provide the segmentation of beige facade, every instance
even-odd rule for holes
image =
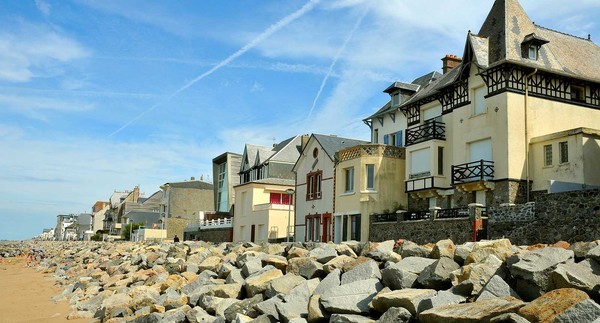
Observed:
[[[293,189],[293,180],[280,180],[272,179],[270,180],[262,180],[246,183],[235,187],[235,214],[233,220],[233,242],[246,241],[256,242],[279,241],[287,241],[288,223],[290,224],[289,228],[290,242],[293,238],[293,229],[294,207],[288,203],[290,197],[287,192],[288,189]]]
[[[405,152],[404,148],[387,145],[373,144],[364,144],[339,151],[339,162],[336,167],[336,172],[334,226],[334,242],[350,240],[368,241],[370,216],[374,214],[392,213],[406,205],[407,201],[404,186]]]

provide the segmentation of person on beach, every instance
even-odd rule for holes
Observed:
[[[176,235],[175,234],[173,241],[176,243],[180,242],[180,240],[178,236]]]

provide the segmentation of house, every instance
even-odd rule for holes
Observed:
[[[294,209],[292,205],[294,190],[294,176],[292,169],[300,154],[301,148],[301,136],[296,136],[269,147],[246,144],[242,156],[242,162],[240,172],[240,184],[234,187],[235,193],[235,203],[233,223],[233,242],[244,241],[260,242],[269,241],[285,241],[293,238],[293,223]]]
[[[57,215],[57,223],[54,232],[54,240],[60,241],[69,240],[76,240],[76,231],[73,225],[77,219],[77,215],[73,214],[69,214],[67,215]]]
[[[92,207],[92,231],[95,233],[99,231],[99,230],[103,230],[103,225],[105,217],[105,213],[110,209],[111,202],[96,201]]]
[[[581,185],[599,185],[598,168],[592,166],[594,158],[598,158],[598,131],[594,130],[600,123],[600,48],[589,39],[581,38],[552,30],[533,23],[516,0],[496,0],[479,32],[467,34],[462,59],[452,54],[443,58],[444,74],[433,78],[431,82],[411,94],[397,96],[397,107],[390,102],[391,111],[406,118],[406,128],[397,130],[403,132],[406,161],[404,187],[407,194],[409,211],[419,211],[424,214],[434,209],[439,217],[453,217],[464,213],[462,209],[473,203],[485,206],[496,206],[507,203],[522,203],[530,201],[532,192],[548,192],[553,180],[572,182]],[[379,117],[369,123],[375,143],[380,138],[386,119]],[[411,87],[400,84],[389,90],[411,91]]]
[[[320,241],[324,242],[333,241],[333,215],[336,209],[334,203],[335,171],[338,160],[337,152],[346,148],[366,144],[365,141],[339,137],[331,135],[312,134],[311,136],[302,136],[302,151],[293,168],[295,175],[295,190],[296,194],[295,201],[294,241]]]
[[[86,240],[84,241],[89,241],[92,234],[93,234],[92,227],[92,214],[88,213],[81,213],[77,215],[75,222],[71,226],[75,231],[75,239],[81,241]]]
[[[235,197],[233,187],[241,183],[239,175],[242,156],[235,153],[227,152],[218,156],[213,159],[213,178],[215,182],[214,189],[214,209],[218,218],[222,215],[233,215],[233,209]]]
[[[162,201],[163,191],[162,190],[154,193],[149,198],[139,198],[137,203],[130,202],[126,202],[122,209],[121,224],[123,228],[128,224],[139,224],[145,228],[154,229],[163,229],[162,220],[160,216],[160,205]]]
[[[139,196],[139,188],[138,191],[134,193],[127,190],[123,191],[114,191],[111,195],[109,199],[110,206],[108,210],[104,212],[103,227],[103,231],[110,235],[120,235],[121,227],[121,223],[118,217],[119,208],[126,199],[132,200],[135,199],[136,201]]]
[[[184,230],[188,223],[199,220],[202,213],[214,211],[214,201],[213,184],[191,177],[189,181],[175,182],[166,183],[160,187],[162,190],[162,196],[160,202],[160,214],[164,223],[164,227],[167,231],[167,239],[171,239],[176,235],[183,238]]]

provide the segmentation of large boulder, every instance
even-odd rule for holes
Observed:
[[[378,323],[407,323],[412,322],[413,316],[408,310],[402,307],[391,307],[379,318]]]
[[[506,239],[500,239],[498,240],[480,241],[474,244],[472,251],[469,254],[465,260],[465,264],[480,263],[484,261],[491,255],[493,255],[502,261],[504,261],[510,256],[514,253],[512,247],[510,240]]]
[[[354,314],[369,313],[369,303],[373,298],[383,287],[378,279],[367,279],[357,281],[331,288],[321,295],[321,303],[325,309],[331,313],[350,314]]]
[[[494,298],[478,302],[438,306],[422,312],[418,316],[420,322],[426,323],[449,322],[484,322],[488,321],[492,318],[505,313],[514,313],[526,304],[519,300],[508,297],[506,298]]]
[[[327,275],[326,277],[322,279],[313,292],[313,295],[320,295],[332,288],[340,286],[341,282],[341,272],[338,268]]]
[[[441,290],[449,288],[452,286],[451,279],[451,273],[461,267],[450,258],[446,257],[442,257],[424,269],[419,276],[417,280],[420,284],[426,288],[429,288],[437,290]]]
[[[338,255],[337,251],[333,245],[327,244],[323,244],[309,251],[309,257],[311,257],[315,259],[319,262],[323,264],[324,264],[337,257]]]
[[[531,251],[518,255],[517,261],[509,265],[511,275],[517,279],[516,291],[526,300],[530,301],[540,296],[545,292],[549,290],[550,275],[556,268],[558,264],[565,263],[571,263],[575,260],[573,251],[564,249],[547,247]]]
[[[581,302],[590,298],[585,292],[575,289],[569,288],[553,290],[534,300],[519,310],[519,315],[520,315],[532,322],[553,322],[557,316]]]
[[[421,246],[411,241],[406,240],[403,241],[399,250],[402,258],[411,257],[421,257],[426,258],[430,256],[432,249],[424,246]]]
[[[511,296],[520,300],[520,296],[511,288],[509,284],[504,281],[499,275],[494,275],[487,283],[482,290],[477,298],[477,301],[481,301],[492,298],[508,296]]]
[[[286,270],[287,273],[292,273],[303,277],[309,279],[323,276],[323,265],[314,259],[307,257],[296,257],[288,260],[288,266]]]
[[[555,323],[583,322],[598,322],[600,319],[600,306],[591,299],[587,299],[578,303],[556,316]]]
[[[336,269],[342,269],[350,266],[355,262],[356,258],[354,257],[349,256],[345,255],[340,255],[331,260],[324,264],[323,269],[326,273],[329,273]]]
[[[295,287],[301,284],[307,280],[301,276],[296,275],[294,274],[288,273],[283,276],[274,279],[269,282],[267,288],[265,292],[265,296],[269,297],[273,297],[278,294],[282,294],[286,295]]]
[[[455,254],[456,246],[452,240],[448,239],[444,240],[441,240],[435,243],[431,253],[431,258],[438,259],[442,257],[446,257],[452,259],[454,259]]]
[[[468,298],[462,295],[454,288],[452,289],[441,291],[429,298],[425,298],[421,300],[418,306],[417,313],[430,309],[434,307],[445,305],[465,303]]]
[[[255,318],[261,314],[253,307],[264,300],[262,294],[257,294],[252,297],[242,300],[231,305],[225,309],[224,314],[225,318],[229,321],[233,321],[236,317],[236,314],[242,314],[250,317]]]
[[[423,270],[435,262],[434,259],[419,257],[407,257],[396,263],[391,265],[381,271],[382,281],[385,286],[393,290],[414,287],[416,281]]]
[[[248,296],[251,297],[257,294],[262,293],[267,289],[269,284],[272,280],[283,276],[283,273],[278,269],[269,266],[264,268],[267,269],[248,277],[245,281],[244,286]]]
[[[381,242],[371,242],[366,245],[363,249],[361,253],[362,256],[365,256],[381,262],[389,260],[393,252],[395,241],[393,240],[389,240]]]
[[[564,288],[574,288],[582,290],[586,292],[593,298],[600,299],[600,263],[592,259],[586,259],[578,263],[574,263],[558,264],[556,268],[550,275],[550,284],[549,288],[553,289]]]
[[[378,265],[375,261],[371,260],[361,264],[346,272],[342,274],[341,281],[341,285],[346,284],[361,280],[370,279],[374,278],[379,280],[381,277],[381,272]]]
[[[478,295],[491,278],[502,271],[503,262],[494,255],[490,255],[481,263],[473,263],[463,266],[459,269],[453,272],[451,276],[452,284],[458,288],[465,291],[466,294],[471,295]]]
[[[388,291],[385,290],[376,295],[373,299],[371,306],[377,311],[384,314],[389,308],[396,307],[401,307],[407,309],[412,315],[416,315],[418,313],[419,305],[423,299],[431,298],[436,295],[436,291],[431,289],[419,289],[408,288],[400,290]]]

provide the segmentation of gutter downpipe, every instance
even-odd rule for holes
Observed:
[[[530,202],[530,172],[529,155],[528,120],[528,101],[529,93],[528,88],[529,86],[528,81],[530,77],[536,74],[538,70],[536,67],[533,72],[526,75],[525,80],[525,85],[524,108],[524,120],[525,124],[524,126],[525,148],[525,152],[526,174],[526,202]]]

